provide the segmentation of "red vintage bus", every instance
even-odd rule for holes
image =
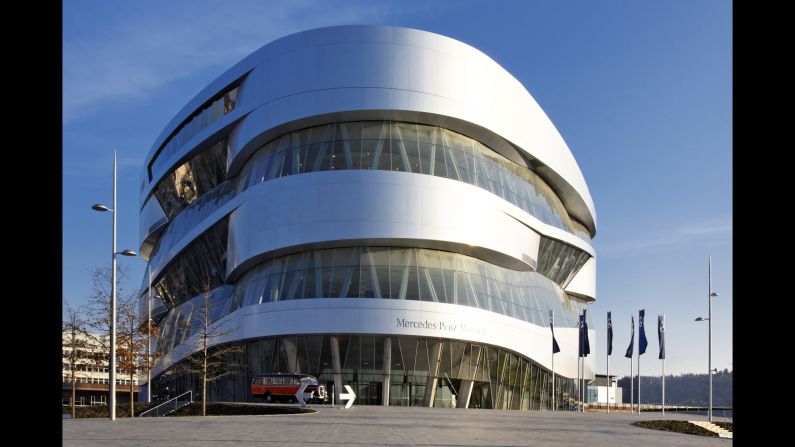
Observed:
[[[304,392],[312,393],[312,397],[309,402],[323,402],[326,398],[325,386],[319,384],[316,378],[307,374],[283,373],[269,373],[255,376],[251,385],[251,391],[252,397],[256,397],[264,399],[268,403],[279,401],[280,402],[293,402],[298,400],[294,396],[303,382],[309,382]]]

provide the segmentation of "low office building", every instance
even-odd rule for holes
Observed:
[[[617,380],[618,376],[612,375],[608,376],[603,374],[596,374],[594,380],[588,383],[588,393],[586,402],[593,405],[602,406],[621,404],[623,396],[622,388],[617,386]]]
[[[558,131],[521,83],[488,56],[464,43],[430,32],[386,26],[342,26],[311,30],[281,38],[255,51],[204,88],[167,124],[146,157],[141,180],[141,253],[150,265],[143,284],[153,284],[152,314],[158,325],[160,360],[152,373],[154,394],[200,391],[198,377],[177,367],[196,351],[197,325],[191,323],[209,293],[214,324],[224,324],[228,333],[213,342],[240,347],[228,361],[239,366],[208,386],[210,400],[253,401],[248,388],[255,375],[274,372],[310,373],[338,397],[345,384],[357,392],[356,404],[513,409],[550,409],[553,392],[559,409],[568,408],[576,391],[579,314],[595,299],[596,258],[591,239],[597,230],[594,205],[578,165]],[[560,353],[555,356],[555,390],[551,390],[552,366],[549,314],[553,310]],[[592,355],[585,361],[585,377],[594,377]],[[143,286],[142,309],[150,294]]]
[[[109,394],[109,377],[108,362],[102,344],[107,345],[107,336],[87,335],[76,335],[75,342],[71,342],[71,334],[63,333],[62,355],[63,359],[62,370],[62,405],[71,405],[72,399],[72,387],[75,386],[75,401],[77,405],[107,405]],[[131,383],[129,374],[117,369],[116,374],[116,403],[126,403],[130,401],[130,388],[133,387],[134,399],[138,399],[139,390],[138,375],[134,375]],[[72,366],[69,354],[73,350],[72,343],[79,352],[77,361]],[[71,381],[74,372],[74,385]]]

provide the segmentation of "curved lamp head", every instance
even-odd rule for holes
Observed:
[[[697,321],[704,321],[708,320],[708,318],[698,317],[694,320]]]
[[[718,293],[713,291],[713,292],[710,293],[710,297],[717,297],[718,295]]]
[[[100,204],[94,204],[91,208],[96,211],[103,211],[101,212],[108,211],[113,211],[113,210],[104,205]]]
[[[117,253],[118,254],[125,256],[137,256],[137,253],[131,250],[127,249]]]

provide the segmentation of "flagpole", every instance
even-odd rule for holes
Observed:
[[[553,341],[552,358],[552,363],[551,361],[552,367],[552,411],[555,411],[555,379],[554,360],[554,356],[555,352],[554,347],[554,332],[552,332]],[[550,310],[550,318],[551,328],[554,328],[554,310]]]
[[[637,367],[638,375],[637,373],[638,379],[638,409],[637,414],[639,415],[641,411],[641,407],[640,378],[640,349],[638,349],[638,363]]]
[[[578,342],[577,351],[577,399],[579,402],[577,406],[578,411],[582,412],[582,375],[581,373],[582,369],[580,365],[582,365],[582,351],[583,347],[582,342],[582,314],[580,314],[579,323],[577,327]]]
[[[641,355],[645,353],[646,345],[644,343],[646,339],[645,334],[645,309],[641,309],[639,313],[639,333],[638,356],[637,372],[638,382],[638,401],[637,414],[639,415],[642,410],[641,397],[641,384],[640,361]]]
[[[580,408],[580,411],[582,411],[582,380],[580,380],[580,361],[582,361],[582,357],[580,357],[578,353],[577,356],[577,400],[581,401],[576,405]]]
[[[584,362],[585,358],[583,356],[580,363],[581,372],[580,376],[581,384],[581,399],[580,412],[584,412],[584,401],[585,397],[584,380]]]
[[[665,412],[665,367],[664,369],[665,361],[665,356],[663,356],[662,363],[662,415],[664,418]],[[665,314],[663,314],[662,323],[663,330],[664,330],[665,324]]]
[[[662,415],[664,418],[665,412],[665,370],[664,366],[665,362],[665,359],[662,359]]]
[[[631,381],[631,414],[634,414],[634,377],[633,360],[633,356],[630,356],[631,366],[630,383]]]
[[[631,414],[634,414],[634,376],[633,357],[633,353],[630,353],[630,357],[631,365],[630,372],[631,394],[631,404],[630,408],[631,410]],[[631,337],[631,342],[630,346],[634,348],[634,315],[631,315],[632,332]]]
[[[612,349],[611,342],[611,330],[612,332],[611,323],[611,315],[609,311],[607,315],[608,319],[608,328],[607,332],[608,338],[608,344],[606,352],[607,366],[607,412],[609,415],[610,403],[610,396],[611,382],[609,374],[609,360],[610,350]]]

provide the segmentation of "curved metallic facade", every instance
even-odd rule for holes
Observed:
[[[538,409],[551,407],[551,337],[548,314],[554,310],[556,337],[562,350],[555,358],[557,403],[564,409],[575,395],[577,371],[578,315],[595,297],[596,259],[591,243],[596,222],[592,200],[576,161],[552,123],[520,83],[486,55],[456,40],[419,30],[378,26],[342,26],[307,31],[282,38],[257,50],[215,80],[184,107],[163,130],[146,159],[141,181],[140,246],[156,292],[152,313],[158,324],[158,366],[153,372],[153,387],[175,390],[197,388],[194,376],[176,373],[178,365],[192,352],[197,329],[190,321],[208,292],[213,304],[212,320],[231,329],[214,343],[239,345],[238,368],[208,390],[211,399],[250,400],[248,385],[254,375],[273,371],[309,373],[339,391],[343,382],[357,389],[357,404],[451,406],[479,408]],[[592,355],[585,360],[585,377],[594,377]],[[142,287],[141,310],[146,310],[147,287]]]

